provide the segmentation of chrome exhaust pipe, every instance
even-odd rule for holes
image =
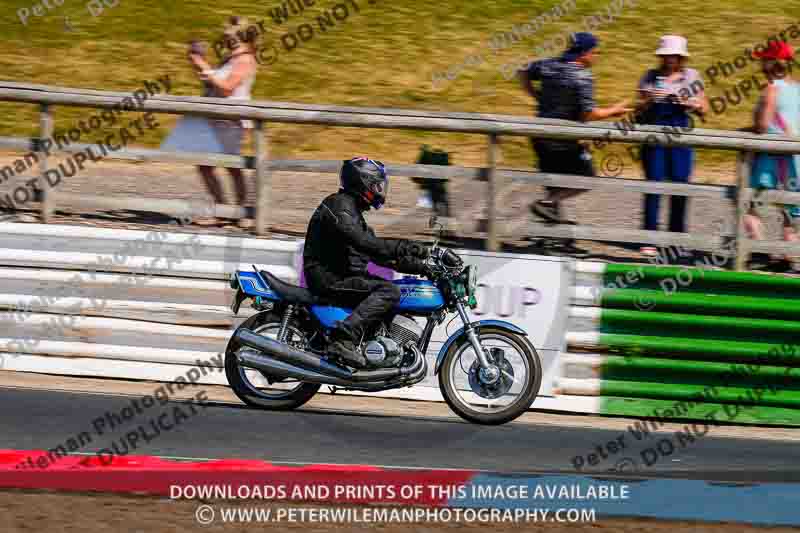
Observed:
[[[286,378],[295,379],[307,382],[325,384],[339,386],[347,386],[351,382],[298,367],[278,360],[267,357],[256,352],[244,350],[240,350],[237,357],[242,366],[262,371],[278,378]]]
[[[305,382],[337,386],[351,390],[358,390],[368,392],[375,392],[403,386],[403,382],[396,383],[383,381],[366,383],[355,383],[322,374],[295,366],[260,354],[252,351],[240,351],[237,356],[241,364],[248,368],[253,368],[279,378],[286,378],[295,379]]]
[[[351,381],[352,372],[346,369],[323,360],[318,356],[294,348],[270,338],[255,333],[250,330],[239,328],[232,338],[242,344],[260,351],[281,361],[325,375],[345,380]]]
[[[416,346],[413,345],[409,348],[414,352],[415,358],[412,364],[407,367],[408,373],[411,378],[418,373],[420,369],[421,369],[426,365],[426,361],[424,356]]]
[[[232,337],[240,343],[260,351],[282,362],[326,376],[333,377],[355,384],[387,381],[407,377],[412,374],[418,362],[408,367],[371,370],[360,370],[353,372],[347,369],[324,360],[317,355],[297,349],[246,329],[238,329]]]
[[[416,383],[422,380],[427,374],[428,367],[426,358],[425,357],[416,346],[410,346],[416,357],[414,363],[409,367],[409,374],[407,381],[412,383]]]

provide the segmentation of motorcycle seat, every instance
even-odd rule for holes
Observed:
[[[319,305],[324,303],[320,297],[314,294],[306,288],[290,284],[283,281],[266,271],[263,270],[259,272],[271,289],[289,303],[305,305]]]

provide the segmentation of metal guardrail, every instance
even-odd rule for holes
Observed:
[[[76,226],[0,223],[0,323],[4,325],[0,339],[0,370],[169,381],[200,361],[215,362],[209,373],[220,384],[226,383],[218,354],[236,325],[255,311],[247,307],[235,317],[230,308],[231,291],[228,281],[232,269],[249,268],[249,261],[256,262],[291,282],[297,279],[295,266],[298,242],[183,233],[125,230]]]
[[[638,126],[632,132],[605,122],[579,123],[567,121],[492,114],[438,112],[414,110],[303,104],[265,101],[239,101],[227,99],[155,95],[144,101],[136,111],[205,116],[224,119],[250,119],[256,122],[256,148],[254,156],[184,153],[142,149],[124,149],[108,154],[108,158],[144,161],[166,161],[252,169],[256,170],[256,234],[265,235],[271,217],[280,216],[281,211],[273,209],[270,200],[270,174],[276,171],[311,172],[338,172],[340,161],[270,160],[264,124],[270,122],[487,134],[487,166],[482,168],[448,166],[387,164],[389,172],[395,175],[448,179],[461,178],[487,181],[487,203],[486,248],[497,251],[502,236],[519,231],[519,225],[501,223],[497,199],[504,193],[498,188],[499,180],[595,190],[622,190],[693,197],[720,197],[736,199],[736,268],[741,269],[748,254],[754,250],[775,253],[800,253],[800,246],[775,241],[753,241],[745,238],[743,219],[751,198],[745,171],[739,162],[737,187],[645,182],[637,180],[547,174],[498,168],[500,135],[631,143],[643,143],[729,150],[742,152],[757,151],[785,154],[800,153],[800,140],[783,136],[703,129],[681,131],[679,135],[660,126]],[[102,108],[112,108],[130,94],[0,81],[0,101],[32,103],[41,105],[41,138],[52,135],[52,108],[57,105]],[[663,246],[683,246],[707,250],[716,248],[722,243],[719,235],[698,235],[589,226],[558,227],[534,225],[528,228],[537,235],[632,243],[646,242]],[[49,190],[42,205],[42,218],[47,221],[54,209],[56,198],[68,199],[83,206],[117,208],[121,202],[134,207],[145,202],[149,208],[173,215],[201,212],[234,218],[244,217],[247,211],[236,206],[198,204],[186,201],[66,195]],[[0,136],[0,148],[31,150],[33,140]],[[800,193],[772,191],[766,198],[770,202],[800,204]],[[58,151],[78,152],[91,145],[74,144]],[[38,151],[42,175],[47,168],[47,154]],[[409,219],[406,213],[396,219]]]
[[[228,279],[236,269],[251,270],[251,263],[290,283],[298,283],[302,266],[303,241],[295,239],[263,239],[166,231],[99,228],[76,225],[14,223],[0,224],[0,370],[169,382],[195,368],[208,367],[197,383],[228,386],[223,363],[226,341],[240,323],[257,311],[246,303],[235,316],[229,308],[233,295]],[[552,367],[563,340],[562,322],[554,317],[564,314],[561,295],[573,260],[547,258],[542,262],[531,256],[465,251],[465,260],[480,265],[483,303],[472,312],[475,319],[499,318],[509,310],[529,332],[546,368]],[[413,387],[386,392],[386,397],[443,402],[436,377],[432,374]],[[426,355],[431,369],[451,330],[445,322],[435,329]],[[555,408],[547,382],[542,387],[537,405]],[[252,372],[249,379],[259,387],[271,386],[258,372]],[[495,274],[486,264],[506,266]],[[533,270],[541,276],[529,280]],[[547,303],[537,308],[540,298]],[[530,298],[522,296],[524,286]]]

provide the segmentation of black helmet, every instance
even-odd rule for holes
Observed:
[[[358,157],[344,162],[340,175],[340,185],[343,190],[360,198],[367,204],[375,209],[380,209],[385,202],[388,191],[388,178],[383,163],[364,157]]]

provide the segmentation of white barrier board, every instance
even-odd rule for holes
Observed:
[[[473,320],[495,319],[510,322],[524,330],[539,353],[544,371],[540,395],[549,396],[556,369],[557,355],[562,349],[566,328],[571,279],[572,260],[563,258],[457,250],[467,264],[478,265],[478,307],[469,313]],[[38,354],[5,353],[0,364],[6,370],[42,372],[67,375],[88,375],[106,377],[173,381],[182,362],[155,365],[143,355],[166,349],[165,343],[173,350],[198,349],[181,343],[181,339],[162,341],[154,335],[151,349],[143,345],[141,360],[137,355],[136,346],[120,345],[129,355],[106,358],[99,353],[78,359],[40,350]],[[201,253],[206,261],[219,264],[221,277],[226,278],[227,270],[243,264],[257,263],[258,268],[295,273],[300,266],[303,242],[271,241],[244,239],[234,245],[237,257],[229,257],[230,243],[223,239],[218,243],[208,238]],[[435,329],[427,354],[430,370],[428,377],[415,387],[393,390],[378,395],[383,396],[432,400],[441,400],[437,378],[432,374],[438,352],[447,338],[462,326],[458,315],[453,315]],[[112,236],[75,227],[83,232],[78,239],[63,239],[72,227],[42,226],[38,238],[62,238],[61,242],[71,245],[71,252],[85,253],[112,252],[120,245]],[[184,293],[178,290],[156,291],[158,304],[168,306]],[[39,271],[50,273],[51,283],[64,283],[55,275],[66,266],[53,264],[56,270]],[[146,236],[147,232],[128,231],[127,240]],[[27,229],[7,226],[7,233],[21,235]],[[224,351],[225,342],[220,339],[218,349],[214,343],[202,348]],[[1,266],[0,270],[19,271],[11,266],[20,264],[18,260]],[[259,250],[251,249],[250,240],[257,241]],[[208,382],[219,384],[221,374]],[[7,235],[2,238],[8,244],[13,237]],[[106,240],[106,246],[98,246],[99,240]],[[285,281],[296,282],[297,277],[293,276]],[[22,241],[13,243],[22,250]],[[265,259],[271,260],[269,264],[259,263]],[[36,230],[39,225],[27,225]],[[179,238],[170,234],[169,239]]]

